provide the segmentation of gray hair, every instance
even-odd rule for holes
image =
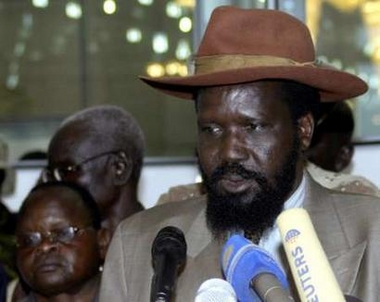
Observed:
[[[60,126],[60,129],[70,124],[79,123],[87,129],[89,135],[89,139],[96,139],[100,146],[106,146],[108,149],[124,151],[128,157],[133,161],[133,167],[132,176],[135,180],[139,179],[143,162],[145,147],[145,141],[144,134],[139,124],[131,114],[122,108],[114,105],[101,105],[87,108],[76,113],[70,116],[63,121]]]

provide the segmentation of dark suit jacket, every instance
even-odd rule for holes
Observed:
[[[138,302],[149,302],[150,285],[153,272],[151,264],[151,245],[158,231],[163,227],[170,225],[176,226],[184,232],[188,246],[186,267],[179,277],[176,288],[176,297],[173,301],[184,302],[193,301],[197,290],[204,281],[211,278],[222,278],[220,263],[220,256],[222,244],[213,239],[206,226],[205,219],[205,197],[192,200],[166,204],[152,208],[131,217],[121,223],[115,234],[108,252],[102,281],[100,297],[101,302],[119,301]],[[374,197],[360,195],[340,193],[323,188],[308,176],[304,208],[309,212],[319,238],[344,293],[355,296],[366,302],[380,302],[380,284],[379,280],[380,266],[380,200]]]

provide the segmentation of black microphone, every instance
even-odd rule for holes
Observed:
[[[186,261],[186,256],[187,246],[183,232],[179,229],[173,226],[166,226],[157,233],[152,245],[152,261],[154,272],[152,279],[151,290],[151,302],[167,302],[171,301],[171,297],[175,286],[176,280]]]

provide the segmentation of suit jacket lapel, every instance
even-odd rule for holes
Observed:
[[[337,212],[332,199],[328,190],[319,185],[307,175],[307,187],[304,207],[309,212],[315,229],[319,239],[332,267],[336,277],[344,293],[350,293],[354,286],[361,262],[365,252],[367,243],[363,242],[353,247],[350,247],[340,221],[341,217]]]
[[[200,285],[205,281],[212,278],[222,278],[222,274],[220,260],[221,247],[217,240],[213,239],[212,235],[207,228],[205,218],[205,203],[203,203],[201,209],[192,222],[187,230],[184,230],[186,239],[188,244],[187,254],[188,256],[185,270],[181,274],[177,284],[178,292],[185,293],[186,297],[182,296],[178,301],[193,301],[196,293]]]

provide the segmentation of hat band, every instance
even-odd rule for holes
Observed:
[[[194,65],[196,74],[202,74],[214,72],[217,72],[234,69],[238,69],[254,67],[273,66],[307,66],[316,67],[315,61],[302,63],[286,58],[278,57],[274,56],[256,55],[215,55],[213,56],[209,56],[199,57],[195,58]]]

